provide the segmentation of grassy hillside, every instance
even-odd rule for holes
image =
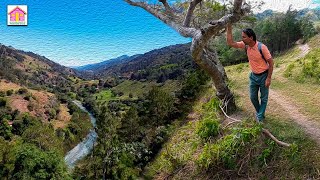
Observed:
[[[12,82],[26,86],[30,88],[34,88],[38,89],[49,90],[53,92],[61,92],[70,91],[72,82],[69,78],[76,76],[76,72],[71,69],[58,64],[50,60],[43,56],[38,55],[31,52],[26,52],[10,47],[0,44],[0,78],[8,80]]]
[[[247,63],[225,67],[230,81],[230,85],[235,95],[239,111],[232,116],[238,119],[242,119],[242,123],[235,123],[225,128],[225,125],[231,120],[225,120],[219,111],[216,100],[211,97],[216,93],[209,89],[193,108],[193,112],[183,121],[187,123],[174,126],[170,140],[166,143],[153,162],[149,164],[145,170],[144,175],[148,180],[152,178],[159,179],[246,179],[250,178],[257,179],[319,179],[320,160],[319,145],[312,137],[312,132],[306,132],[306,129],[297,124],[293,114],[288,113],[286,107],[279,105],[277,100],[270,98],[265,121],[261,126],[254,122],[254,110],[248,96],[248,76],[249,68]],[[319,99],[314,97],[320,97],[320,85],[317,81],[317,76],[312,76],[304,73],[301,65],[316,62],[309,70],[316,71],[319,64],[317,45],[320,39],[318,35],[308,42],[311,49],[305,57],[300,57],[302,52],[298,46],[275,58],[275,66],[271,89],[275,93],[280,94],[292,103],[304,117],[313,122],[320,123],[320,114],[318,110],[320,105]],[[288,148],[281,147],[260,132],[262,127],[268,129],[279,139],[292,145]],[[286,75],[288,69],[293,72],[291,77]],[[305,81],[297,81],[297,76],[302,76]],[[293,67],[289,64],[301,64]]]
[[[62,121],[65,119],[61,119],[60,120],[61,116],[55,116],[64,111],[60,109],[60,104],[54,94],[48,92],[29,89],[25,87],[2,79],[0,82],[0,91],[2,95],[2,98],[6,100],[7,102],[6,106],[10,107],[13,110],[17,110],[21,113],[28,113],[34,116],[40,118],[44,122],[52,121],[55,120]],[[65,110],[68,111],[68,109]]]

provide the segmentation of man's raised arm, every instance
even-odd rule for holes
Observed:
[[[227,35],[226,33],[227,39],[227,44],[232,47],[237,48],[238,48],[238,47],[237,43],[233,41],[232,32],[232,26],[229,22],[227,25]]]

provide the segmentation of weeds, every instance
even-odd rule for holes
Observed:
[[[204,119],[198,123],[196,132],[200,137],[201,138],[205,140],[209,139],[210,137],[214,137],[218,135],[219,133],[220,126],[219,122],[216,119],[206,118]]]
[[[294,63],[289,64],[288,66],[284,72],[284,76],[287,77],[287,78],[292,76],[292,71],[295,66]]]
[[[206,143],[204,147],[203,152],[201,153],[197,162],[198,166],[202,169],[207,169],[222,166],[228,169],[234,169],[242,164],[237,163],[241,158],[246,156],[248,148],[247,147],[255,143],[261,133],[261,127],[257,125],[252,127],[244,128],[233,129],[232,133],[223,137],[223,138],[219,140],[214,144]]]

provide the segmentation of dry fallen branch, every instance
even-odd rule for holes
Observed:
[[[229,116],[228,117],[227,113],[223,110],[228,108],[225,107],[227,106],[230,99],[228,99],[223,107],[222,108],[222,104],[221,102],[219,106],[223,113],[228,119],[233,120],[230,122],[225,126],[223,127],[225,128],[230,125],[237,122],[241,122],[241,120],[236,119]],[[223,99],[224,102],[226,97]]]
[[[290,144],[283,142],[279,140],[268,130],[264,128],[262,128],[262,132],[276,142],[278,145],[288,147],[290,146]],[[219,105],[220,108],[225,116],[230,119],[234,121],[228,123],[224,128],[225,128],[231,124],[238,122],[240,122],[242,121],[234,118],[232,118],[226,114],[222,107]]]
[[[231,117],[227,115],[223,109],[225,109],[219,105],[219,106],[223,113],[227,118],[233,120],[226,125],[223,127],[225,128],[230,125],[237,122],[241,122],[242,121]]]
[[[268,136],[278,144],[282,146],[289,147],[290,145],[290,144],[283,142],[279,140],[270,133],[269,130],[262,128],[262,132],[266,134]]]

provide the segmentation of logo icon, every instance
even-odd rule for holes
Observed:
[[[27,5],[8,5],[7,8],[8,13],[7,14],[8,18],[7,25],[12,26],[26,26],[27,24],[28,17],[27,10]]]

